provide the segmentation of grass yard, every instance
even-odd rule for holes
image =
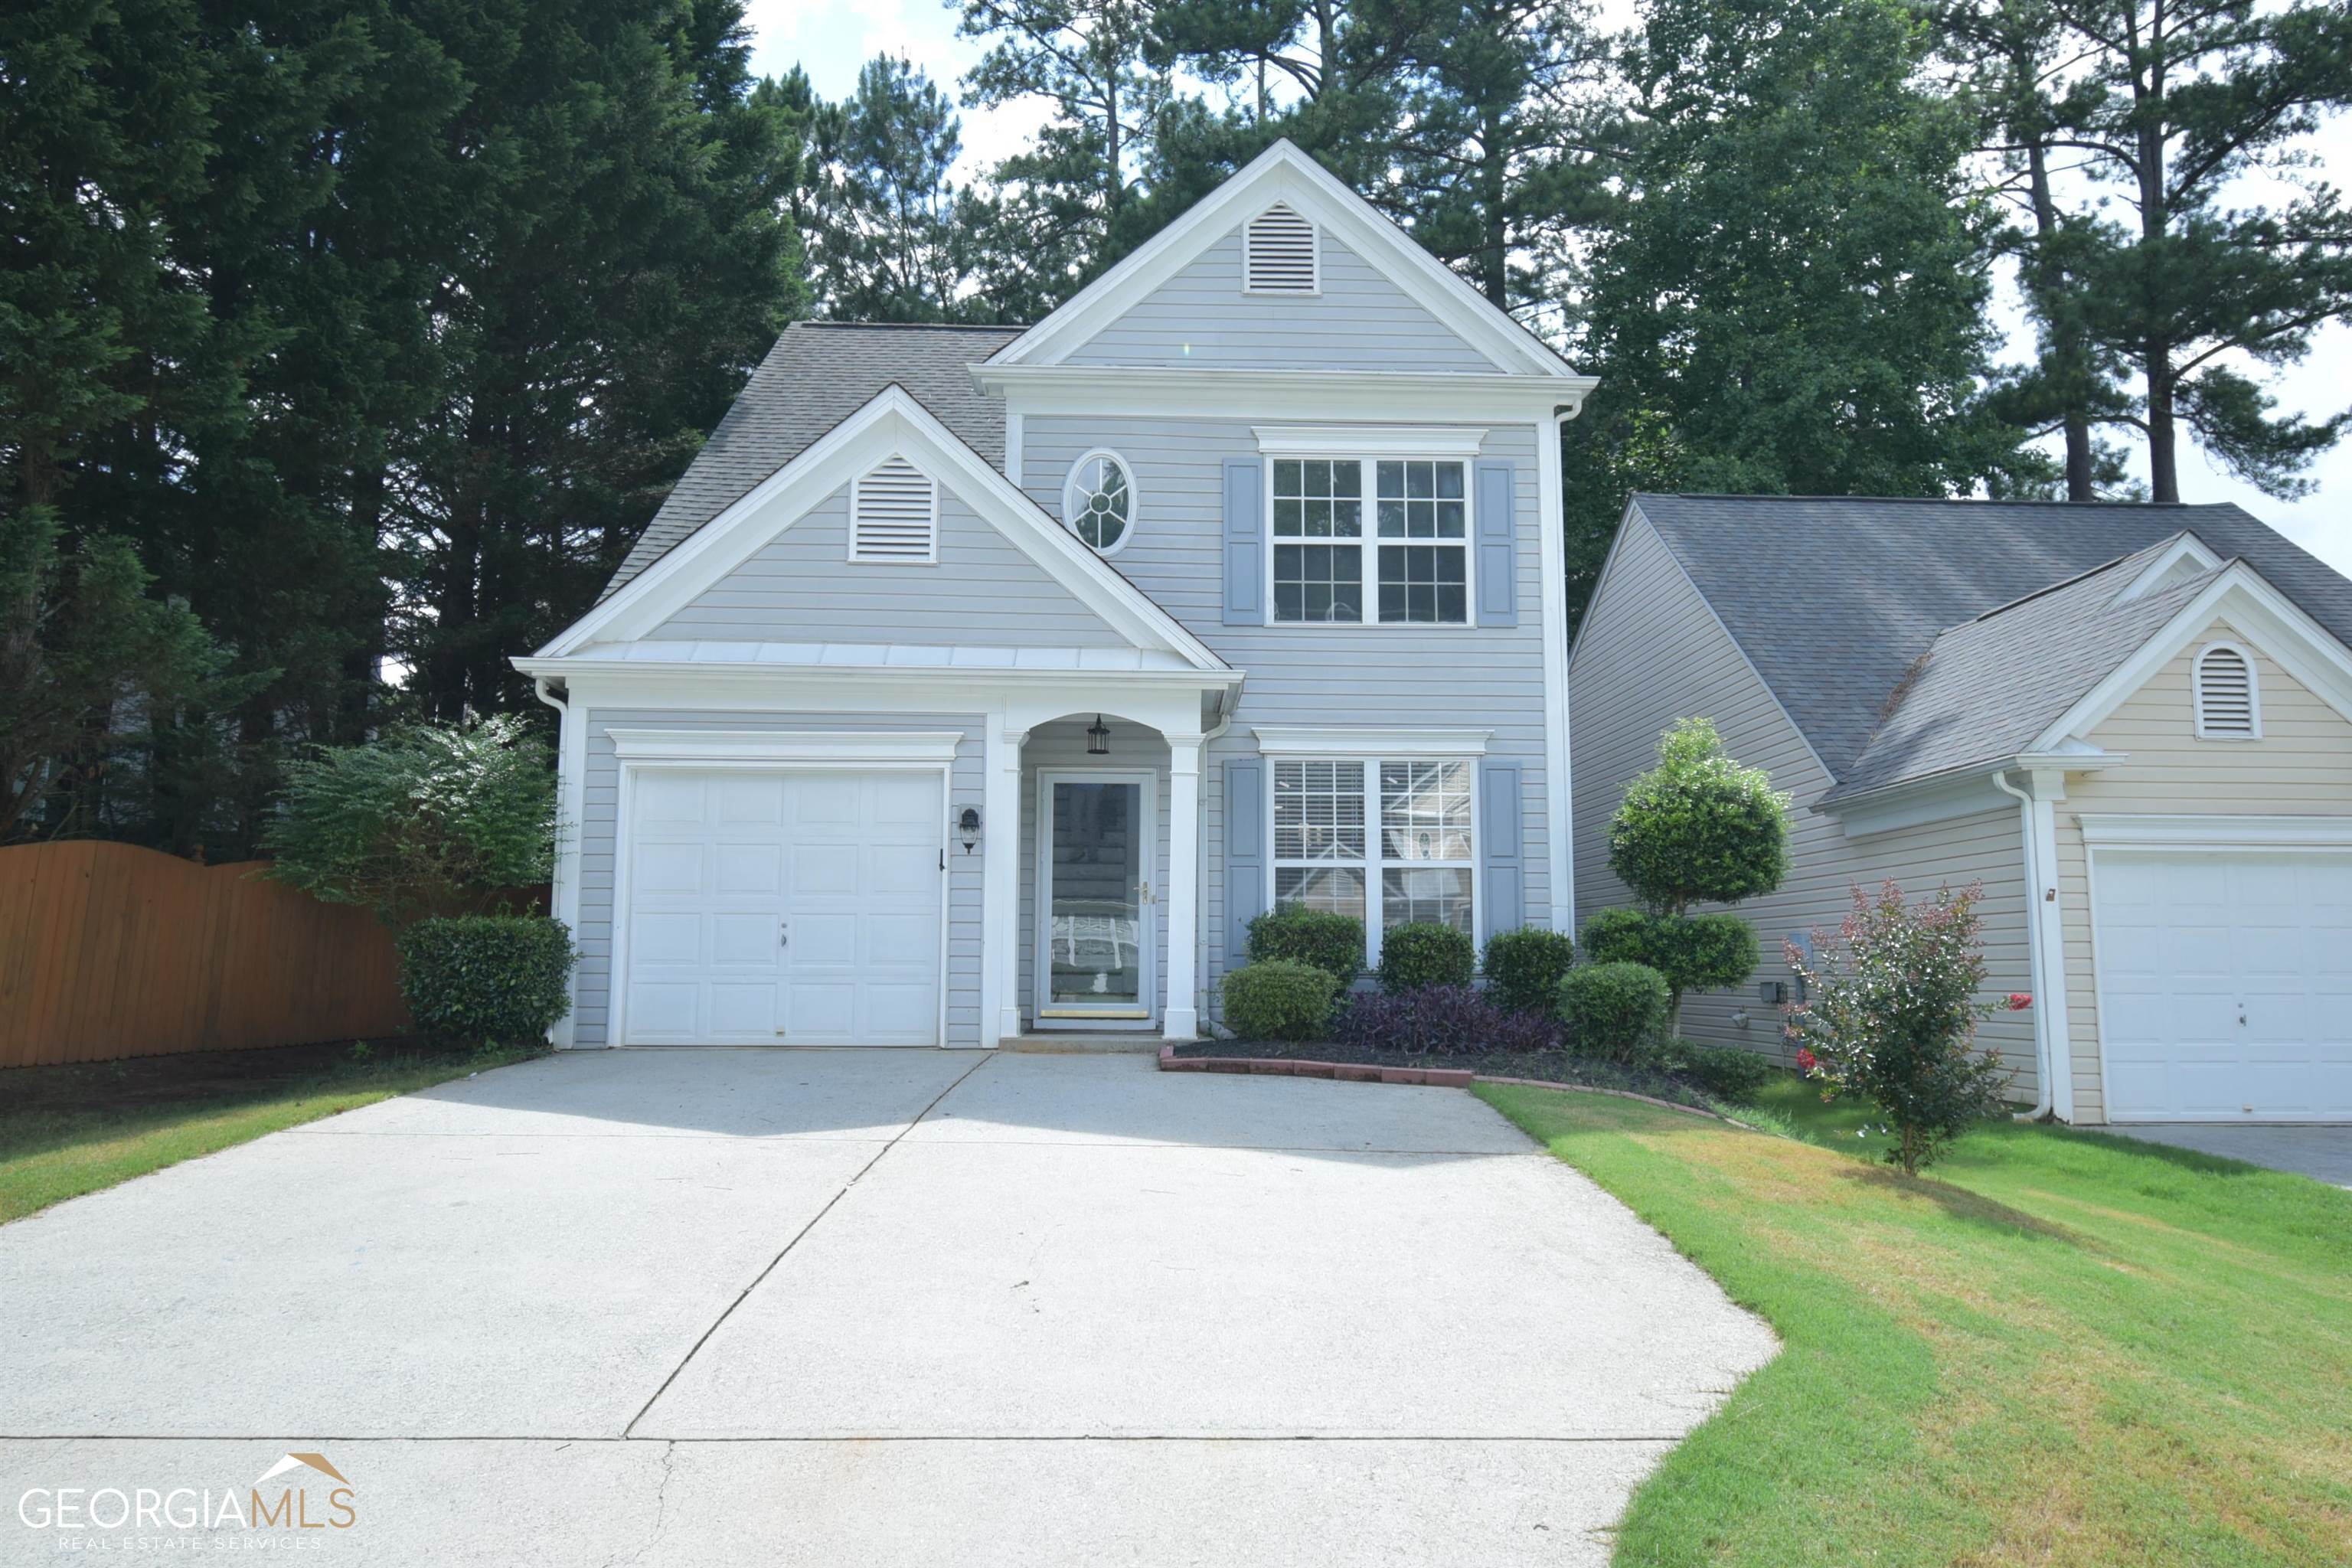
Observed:
[[[1989,1125],[1916,1181],[1869,1162],[1881,1145],[1854,1135],[1862,1119],[1790,1081],[1767,1091],[1765,1110],[1799,1136],[1773,1137],[1622,1100],[1486,1085],[1476,1092],[1633,1209],[1780,1332],[1786,1349],[1673,1453],[1633,1499],[1615,1550],[1629,1564],[2342,1564],[2352,1561],[2352,1192],[2169,1148],[2042,1127]]]
[[[375,1046],[360,1052],[347,1043],[268,1050],[185,1054],[88,1064],[16,1068],[0,1072],[0,1223],[10,1222],[54,1204],[278,1131],[538,1054],[526,1050],[445,1053],[413,1045]]]

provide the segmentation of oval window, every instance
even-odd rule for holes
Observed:
[[[1065,521],[1080,539],[1101,554],[1114,553],[1127,542],[1135,522],[1135,493],[1129,468],[1121,458],[1108,451],[1088,452],[1075,464],[1065,488]]]

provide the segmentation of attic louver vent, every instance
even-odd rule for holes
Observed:
[[[2245,654],[2234,647],[2217,645],[2204,649],[2196,662],[2196,698],[2198,731],[2200,736],[2218,738],[2255,738],[2259,731],[2253,674]]]
[[[859,562],[926,563],[935,560],[937,498],[934,482],[903,458],[892,458],[858,479],[853,487],[853,524],[849,559]]]
[[[1314,224],[1286,205],[1277,203],[1251,221],[1245,231],[1245,291],[1257,293],[1314,294],[1318,291],[1318,234]]]

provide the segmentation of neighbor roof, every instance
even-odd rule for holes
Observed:
[[[1992,692],[1982,682],[2049,659],[2064,666],[2105,656],[2106,638],[2128,636],[2127,621],[2103,617],[2097,626],[2074,627],[2031,596],[2113,563],[2118,572],[2105,582],[2109,600],[2133,580],[2119,564],[2190,531],[2220,559],[2240,558],[2340,639],[2352,644],[2352,583],[2235,505],[2172,505],[1636,494],[1631,508],[1654,527],[1841,786],[1840,795],[1856,793],[1863,763],[1877,786],[1929,773],[1964,746],[1959,710],[1970,710],[1968,745],[1982,744],[2016,688]],[[1938,653],[1982,661],[1975,688],[1936,681],[1936,705],[1903,714],[1926,690],[1929,661],[1916,689],[1894,703],[1907,671],[1949,631],[1956,640]],[[1964,625],[2011,605],[2011,624],[1965,633]],[[1906,729],[1867,760],[1882,725],[1900,715]],[[2088,600],[2070,591],[2044,595],[2078,608]]]
[[[891,384],[899,384],[993,468],[1003,467],[1005,443],[1004,406],[975,390],[969,369],[1022,334],[1024,328],[799,322],[784,331],[603,591],[600,602],[746,494]]]

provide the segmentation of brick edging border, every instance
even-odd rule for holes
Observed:
[[[1467,1089],[1475,1082],[1617,1097],[1745,1128],[1748,1124],[1709,1110],[1665,1100],[1627,1090],[1514,1077],[1476,1074],[1468,1069],[1384,1067],[1371,1064],[1241,1057],[1176,1057],[1173,1047],[1162,1045],[1157,1063],[1160,1071],[1202,1071]]]

